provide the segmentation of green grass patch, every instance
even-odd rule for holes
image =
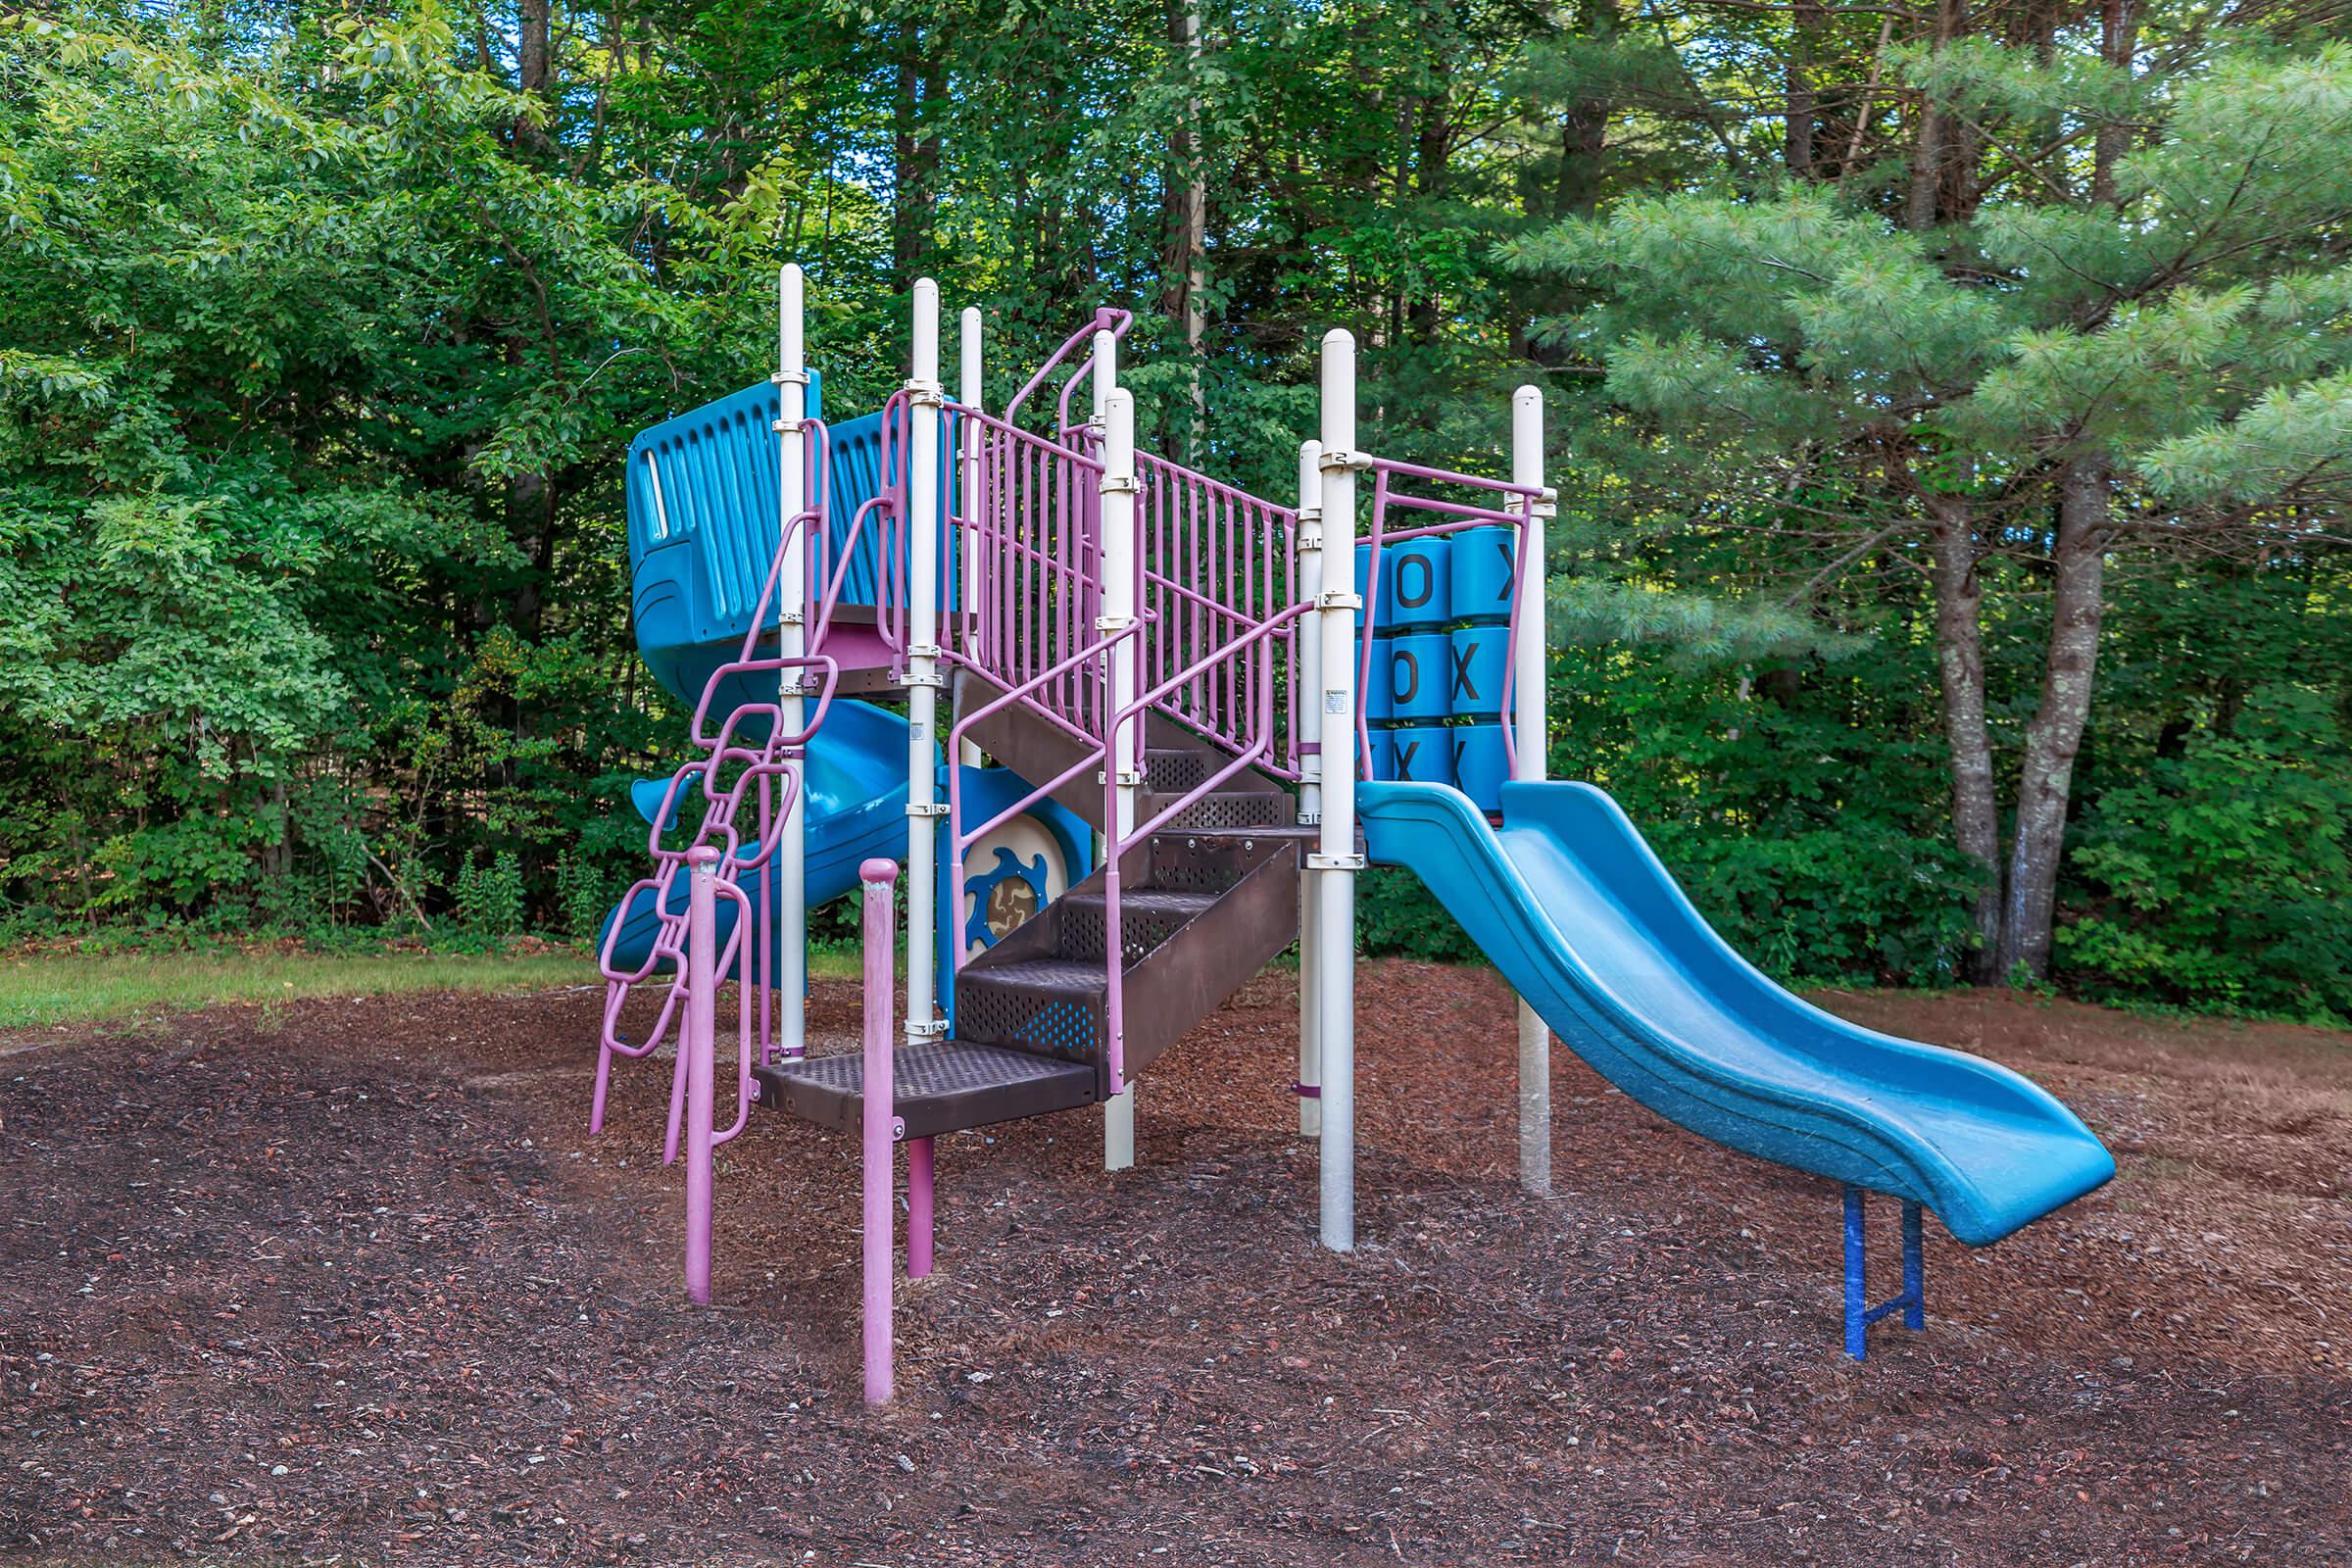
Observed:
[[[583,955],[560,951],[518,955],[330,954],[227,951],[104,955],[34,953],[0,958],[0,1029],[120,1021],[157,1012],[239,1003],[263,1003],[432,991],[512,992],[590,983],[597,977],[592,961]]]
[[[479,954],[385,952],[353,954],[231,950],[195,952],[110,954],[33,952],[0,957],[0,1029],[117,1022],[153,1013],[221,1004],[433,992],[509,993],[599,983],[592,957],[570,950]],[[817,979],[857,978],[859,961],[857,952],[818,950],[809,955],[810,973]]]

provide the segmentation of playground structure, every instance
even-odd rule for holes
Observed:
[[[863,1140],[866,1396],[890,1397],[896,1144],[907,1144],[908,1274],[930,1270],[935,1142],[940,1133],[1102,1104],[1106,1169],[1134,1162],[1138,1075],[1295,940],[1299,948],[1299,1133],[1320,1140],[1320,1242],[1340,1251],[1354,1245],[1354,876],[1370,862],[1407,867],[1461,923],[1519,995],[1518,1100],[1521,1184],[1549,1192],[1551,1034],[1645,1106],[1725,1146],[1835,1180],[1844,1188],[1847,1351],[1862,1356],[1868,1323],[1893,1310],[1923,1325],[1922,1210],[1971,1246],[1990,1243],[2107,1181],[2114,1160],[2069,1109],[2022,1077],[1977,1057],[1871,1033],[1809,1006],[1743,962],[1697,915],[1616,805],[1592,785],[1545,782],[1543,399],[1531,386],[1512,395],[1507,481],[1402,463],[1358,448],[1352,338],[1335,330],[1322,342],[1320,432],[1299,447],[1297,502],[1283,506],[1137,448],[1133,397],[1117,383],[1125,313],[1098,311],[994,414],[984,407],[980,314],[961,313],[957,396],[944,393],[937,286],[915,285],[910,379],[876,413],[829,426],[806,354],[800,270],[782,270],[775,378],[644,432],[631,447],[627,499],[639,642],[656,676],[695,708],[689,762],[636,792],[655,865],[609,918],[600,956],[609,983],[590,1125],[601,1130],[612,1062],[675,1043],[664,1158],[686,1157],[686,1283],[695,1300],[710,1299],[711,1153],[765,1104]],[[866,1004],[861,1052],[808,1055],[804,1016],[808,908],[862,887]],[[1900,1200],[1904,1290],[1874,1308],[1864,1295],[1862,1194]],[[717,989],[737,979],[733,1109],[718,1123]],[[896,858],[906,862],[906,1015],[892,1028]],[[667,976],[653,1028],[633,1043],[617,1032],[628,997]],[[904,719],[852,695],[904,694]]]

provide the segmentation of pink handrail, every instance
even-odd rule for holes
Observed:
[[[1081,344],[1091,345],[1095,331],[1108,328],[1116,339],[1124,339],[1133,322],[1132,313],[1107,307],[1099,308],[1090,321],[1071,333],[1040,367],[1007,405],[1004,421],[1011,422],[1027,400],[1068,357]],[[1061,424],[1067,425],[1067,407],[1070,388],[1065,386],[1058,407]],[[1075,382],[1082,370],[1074,373],[1071,379]]]

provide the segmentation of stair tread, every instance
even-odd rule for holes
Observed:
[[[984,1088],[1012,1087],[1062,1078],[1093,1080],[1092,1066],[989,1044],[951,1039],[917,1046],[902,1046],[894,1053],[893,1100],[901,1103]],[[773,1069],[780,1078],[805,1081],[855,1095],[862,1095],[864,1063],[863,1051],[849,1051],[779,1063]]]
[[[1095,1103],[1099,1074],[1094,1064],[1055,1058],[1004,1046],[953,1039],[897,1048],[893,1060],[893,1111],[912,1139]],[[777,1104],[811,1121],[855,1133],[862,1113],[864,1058],[859,1050],[778,1062],[757,1070],[763,1103]]]
[[[1169,889],[1122,889],[1121,910],[1165,913],[1194,913],[1206,909],[1218,901],[1217,893]],[[1073,906],[1107,906],[1107,893],[1100,889],[1079,889],[1064,895],[1064,902]]]
[[[982,984],[1006,984],[1023,989],[1050,991],[1084,995],[1107,990],[1106,966],[1100,960],[1077,960],[1059,957],[1041,957],[997,964],[976,964],[962,971],[956,980],[959,986]]]

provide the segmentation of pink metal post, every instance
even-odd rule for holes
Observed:
[[[910,1279],[928,1277],[933,1265],[934,1212],[934,1144],[930,1137],[908,1141],[907,1274]]]
[[[713,881],[719,851],[706,844],[691,851],[688,926],[688,995],[686,1026],[680,1048],[686,1054],[686,1245],[685,1277],[688,1296],[698,1305],[710,1301],[714,1074],[715,930]]]
[[[893,1274],[895,1150],[898,1134],[893,1080],[894,1051],[894,943],[892,890],[899,868],[889,859],[873,858],[861,863],[863,974],[862,1185],[863,1341],[865,1399],[872,1404],[888,1403],[893,1396]]]

